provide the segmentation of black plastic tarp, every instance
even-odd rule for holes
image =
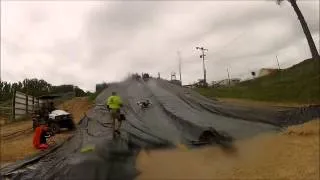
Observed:
[[[60,147],[53,151],[35,160],[26,159],[18,164],[12,165],[1,169],[1,176],[13,179],[134,179],[139,173],[135,168],[135,158],[140,149],[170,148],[179,143],[187,144],[191,141],[197,139],[203,130],[209,127],[214,127],[217,131],[222,131],[237,139],[247,138],[263,132],[280,130],[282,126],[304,122],[319,116],[320,108],[316,106],[305,108],[281,109],[265,109],[240,107],[205,98],[190,89],[171,84],[163,80],[150,79],[146,82],[139,80],[127,80],[121,83],[111,85],[97,97],[95,107],[89,111],[79,124],[74,136]],[[110,115],[102,106],[112,91],[118,92],[125,104],[123,109],[127,119],[122,126],[120,137],[113,139],[110,123]],[[135,103],[143,99],[150,99],[153,105],[144,111]],[[87,147],[93,147],[88,153],[80,151]]]

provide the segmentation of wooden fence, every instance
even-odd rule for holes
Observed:
[[[19,119],[20,119],[32,113],[35,109],[40,107],[43,102],[43,101],[33,96],[18,91],[14,91],[13,94],[12,103],[0,104],[0,115],[6,119],[5,121],[7,121],[4,123],[9,123],[9,121],[13,121]],[[73,92],[66,92],[68,93],[55,94],[59,96],[60,97],[54,100],[54,101],[56,105],[61,103],[67,100],[71,99],[75,97],[75,93]]]
[[[13,95],[12,104],[12,118],[10,119],[15,120],[21,118],[27,115],[32,113],[36,107],[40,107],[39,106],[42,102],[38,99],[34,97],[18,91],[15,91]]]

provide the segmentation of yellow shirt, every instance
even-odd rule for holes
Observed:
[[[108,105],[110,109],[119,109],[121,107],[122,103],[122,101],[120,97],[116,95],[117,96],[110,96],[107,101],[107,105]]]

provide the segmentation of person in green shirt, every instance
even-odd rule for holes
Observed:
[[[116,92],[112,92],[112,95],[108,98],[107,102],[107,106],[111,113],[112,123],[114,130],[114,132],[119,134],[120,132],[121,123],[120,114],[120,109],[122,106],[122,101],[120,97],[121,96],[118,96]]]

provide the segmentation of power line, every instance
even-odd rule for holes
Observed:
[[[216,54],[215,55],[215,56],[220,53],[222,53],[217,51],[221,51],[223,50],[227,47],[232,43],[239,39],[241,37],[246,33],[249,31],[243,31],[243,32],[234,38],[226,44],[220,48],[220,49],[213,52],[214,53],[218,53]],[[188,63],[197,62],[195,61],[193,59],[191,60],[182,62],[184,63]]]
[[[213,52],[214,53],[220,54],[219,53],[218,51],[222,51],[223,50],[227,47],[232,43],[239,39],[241,37],[246,33],[249,31],[245,31],[243,32],[234,38],[233,39],[223,46],[222,45],[222,49],[221,47],[220,49]]]

